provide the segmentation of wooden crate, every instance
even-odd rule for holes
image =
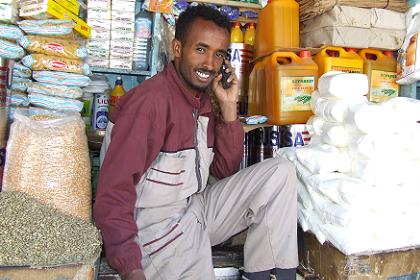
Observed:
[[[308,269],[313,271],[319,278],[327,280],[408,280],[420,280],[420,248],[400,251],[388,252],[383,252],[370,255],[352,255],[346,256],[330,244],[326,243],[322,246],[313,234],[308,233],[304,233],[303,238],[303,246],[299,256],[300,262]]]

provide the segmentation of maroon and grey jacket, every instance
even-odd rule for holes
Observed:
[[[232,175],[238,170],[243,153],[243,140],[244,134],[240,121],[226,122],[214,116],[208,94],[201,93],[198,99],[184,85],[178,76],[174,66],[171,62],[166,69],[127,93],[119,102],[112,114],[111,121],[107,130],[109,145],[101,168],[94,210],[94,217],[97,225],[102,232],[106,255],[109,262],[122,275],[141,267],[141,254],[139,246],[134,240],[138,232],[135,219],[136,209],[167,205],[187,198],[195,193],[203,191],[206,186],[209,173],[218,178],[223,178]]]

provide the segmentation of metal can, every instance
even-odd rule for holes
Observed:
[[[306,124],[295,124],[291,125],[285,125],[277,126],[275,125],[262,128],[261,127],[248,132],[249,142],[248,147],[248,166],[262,161],[266,159],[271,158],[275,155],[278,149],[285,147],[302,147],[310,143],[310,137]]]
[[[94,99],[92,121],[92,128],[96,131],[105,131],[108,123],[109,101],[109,95],[106,93],[95,93],[94,95]]]

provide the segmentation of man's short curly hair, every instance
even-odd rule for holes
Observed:
[[[190,28],[194,21],[198,18],[211,21],[221,28],[225,28],[229,33],[231,25],[228,18],[212,7],[200,4],[196,6],[189,6],[184,12],[180,14],[176,24],[175,37],[177,39],[183,43],[185,43],[186,36]]]

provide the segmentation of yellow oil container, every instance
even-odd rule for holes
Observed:
[[[314,56],[314,61],[317,63],[319,71],[319,77],[323,74],[329,71],[341,71],[351,73],[363,73],[363,59],[356,53],[354,49],[349,49],[348,51],[343,48],[334,46],[327,46],[322,49],[319,53]]]
[[[266,64],[271,61],[271,57],[268,56],[263,59],[257,62],[254,66],[249,78],[248,104],[248,115],[267,115],[267,109],[266,84],[266,77],[265,73],[266,69]],[[289,63],[288,58],[278,57],[278,63],[283,64]]]
[[[396,82],[397,73],[396,72],[397,62],[393,55],[392,51],[386,51],[382,52],[381,50],[366,48],[368,49],[363,49],[358,52],[359,56],[364,60],[364,68],[363,73],[367,75],[369,80],[369,94],[368,99],[372,102],[381,102],[399,95],[399,86]]]
[[[299,4],[293,0],[269,0],[268,4],[259,12],[258,21],[258,27],[256,31],[255,46],[255,53],[257,58],[267,55],[281,48],[299,48]]]
[[[268,118],[268,123],[277,125],[296,124],[304,124],[312,114],[311,107],[311,94],[316,88],[318,76],[318,68],[316,64],[312,59],[310,51],[301,51],[299,56],[292,52],[276,52],[271,55],[265,64],[266,86],[266,110]]]

